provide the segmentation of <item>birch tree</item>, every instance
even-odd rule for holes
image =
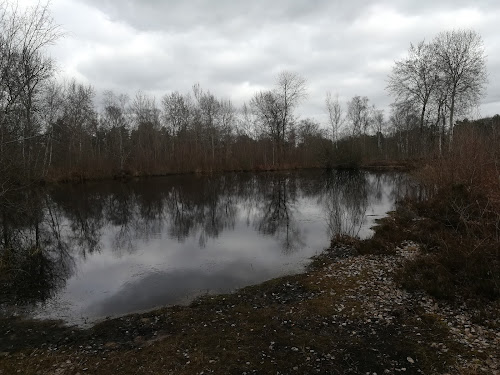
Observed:
[[[338,94],[333,98],[330,92],[327,92],[325,102],[328,114],[328,120],[332,133],[332,141],[335,148],[337,148],[337,144],[340,127],[342,126],[343,122],[343,112],[341,104],[339,100]]]
[[[485,87],[487,82],[486,61],[483,42],[481,36],[476,32],[472,30],[454,30],[441,33],[437,35],[434,41],[435,51],[437,58],[438,69],[444,73],[443,75],[449,94],[448,98],[450,138],[452,138],[456,112],[458,103],[460,110],[465,110],[478,104],[485,93]]]

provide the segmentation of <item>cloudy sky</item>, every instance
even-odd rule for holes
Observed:
[[[345,102],[355,95],[367,96],[378,107],[386,109],[391,100],[385,90],[386,80],[394,61],[405,55],[411,42],[431,39],[440,31],[469,27],[480,33],[484,40],[489,76],[488,90],[480,109],[480,115],[500,114],[500,34],[497,29],[500,18],[500,0],[463,1],[459,0],[391,0],[383,1],[349,0],[328,1],[324,0],[189,0],[52,0],[50,7],[56,22],[61,25],[66,34],[51,51],[58,64],[61,76],[68,76],[93,85],[98,93],[108,89],[132,95],[139,89],[158,98],[171,91],[188,92],[195,82],[221,97],[231,98],[237,106],[248,100],[256,91],[272,87],[276,76],[282,69],[296,72],[307,78],[309,95],[300,110],[302,115],[323,118],[325,92],[339,93],[341,100]]]

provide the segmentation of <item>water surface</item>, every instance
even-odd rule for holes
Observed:
[[[186,303],[199,294],[227,292],[282,275],[301,271],[311,257],[325,249],[334,234],[348,234],[363,238],[369,236],[375,220],[393,208],[395,200],[408,192],[409,186],[406,175],[397,173],[331,172],[313,172],[248,173],[228,174],[213,177],[181,176],[143,179],[126,183],[108,182],[66,186],[31,192],[22,197],[22,202],[3,212],[1,236],[11,249],[16,249],[15,261],[30,274],[29,279],[21,272],[8,295],[2,298],[3,314],[23,313],[33,317],[62,319],[71,324],[89,323],[100,319],[167,305]]]

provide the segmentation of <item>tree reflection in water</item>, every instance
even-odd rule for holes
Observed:
[[[326,179],[325,193],[323,196],[323,200],[326,213],[330,238],[340,234],[346,234],[352,236],[358,236],[360,230],[365,221],[365,217],[369,202],[368,198],[372,187],[365,173],[358,171],[348,171],[340,173],[332,172]]]
[[[262,233],[266,235],[277,236],[280,240],[283,251],[288,252],[296,250],[304,245],[301,236],[300,229],[295,219],[295,215],[297,198],[297,175],[278,173],[261,182],[259,191],[262,193],[258,196],[257,207],[258,214],[255,219],[257,229]]]
[[[384,198],[392,202],[396,202],[403,197],[410,195],[414,195],[418,188],[410,180],[409,175],[397,173],[371,173],[364,171],[355,170],[351,171],[331,171],[324,178],[325,188],[321,198],[321,204],[325,207],[326,219],[330,238],[344,234],[359,238],[361,230],[366,228],[369,217],[377,218],[384,216],[385,212],[374,214],[368,212],[373,205],[380,204]]]
[[[18,192],[2,198],[0,220],[0,302],[34,303],[48,300],[64,287],[67,279],[73,275],[77,265],[104,248],[111,249],[116,256],[135,253],[150,241],[168,238],[181,244],[194,238],[200,247],[204,248],[208,242],[220,237],[223,232],[235,230],[236,223],[244,223],[265,237],[275,238],[284,254],[291,254],[306,246],[303,226],[297,218],[306,207],[304,202],[312,200],[321,206],[326,218],[329,237],[339,234],[358,235],[367,219],[367,212],[372,204],[383,199],[395,199],[408,192],[406,177],[400,174],[373,174],[365,172],[316,172],[249,173],[229,174],[208,177],[184,176],[145,179],[126,183],[105,182],[62,186]]]
[[[19,191],[3,198],[1,209],[1,236],[2,240],[0,248],[0,302],[31,303],[39,301],[44,301],[53,296],[55,292],[64,286],[67,279],[72,273],[74,269],[74,260],[70,253],[70,243],[64,237],[61,222],[61,213],[60,208],[54,206],[43,192],[36,190],[32,191]]]

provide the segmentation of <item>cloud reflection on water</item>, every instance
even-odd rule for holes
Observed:
[[[333,235],[342,234],[367,237],[376,218],[393,208],[395,200],[408,192],[407,177],[401,173],[377,174],[365,172],[310,172],[251,173],[229,174],[208,177],[180,176],[139,180],[124,184],[109,182],[61,186],[16,197],[31,208],[4,210],[0,227],[0,237],[16,250],[16,267],[28,267],[32,277],[17,280],[16,288],[0,298],[11,308],[15,299],[31,316],[61,318],[77,324],[82,318],[91,320],[187,301],[195,295],[207,292],[225,292],[287,273],[299,271],[311,256],[323,250]],[[38,260],[33,265],[32,248],[38,249]]]

